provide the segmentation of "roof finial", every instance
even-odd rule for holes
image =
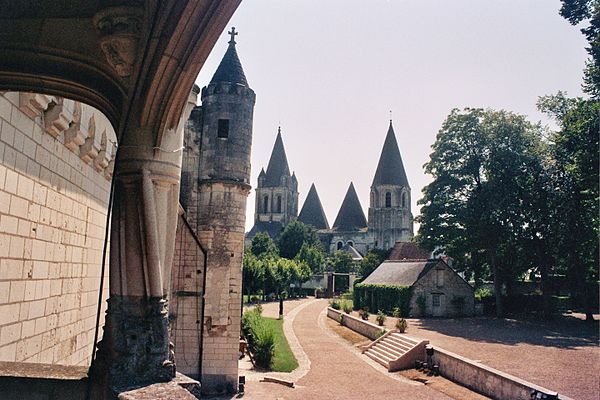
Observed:
[[[392,123],[392,110],[389,111],[390,115],[390,126]]]
[[[280,136],[281,132],[281,123],[279,120],[278,129],[278,133]]]
[[[235,31],[235,27],[232,27],[230,32],[229,30],[228,34],[232,37],[228,43],[231,44],[236,44],[235,37],[237,34],[238,36],[238,32]]]

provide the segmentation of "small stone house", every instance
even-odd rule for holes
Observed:
[[[407,286],[413,288],[410,304],[410,316],[416,317],[423,316],[443,317],[464,316],[474,315],[474,289],[459,275],[441,259],[431,259],[427,260],[386,260],[361,283],[366,284]]]

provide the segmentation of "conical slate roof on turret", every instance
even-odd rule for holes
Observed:
[[[339,231],[356,231],[367,227],[367,222],[361,205],[352,182],[350,185],[347,192],[334,223],[333,228]]]
[[[319,197],[313,182],[309,191],[299,215],[298,220],[317,229],[330,229]]]
[[[390,124],[373,181],[372,185],[395,185],[409,187],[409,185],[403,164],[398,145],[393,128],[391,119]]]
[[[247,87],[249,86],[247,81],[235,47],[236,42],[235,42],[234,38],[237,34],[234,27],[229,33],[232,36],[228,48],[211,81],[210,84],[226,82],[243,85]]]
[[[290,177],[289,167],[281,135],[281,129],[279,129],[266,172],[264,186],[271,187],[281,186],[281,177],[284,176]]]

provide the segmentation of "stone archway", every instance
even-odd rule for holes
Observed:
[[[109,386],[170,380],[174,375],[169,346],[166,305],[175,234],[181,165],[182,130],[180,120],[194,81],[216,40],[241,0],[213,0],[201,2],[186,0],[108,2],[93,0],[74,2],[63,0],[54,2],[9,0],[5,2],[0,27],[0,89],[49,94],[85,102],[103,112],[115,127],[119,143],[114,173],[114,194],[111,228],[110,297],[104,340],[95,370],[106,379]]]

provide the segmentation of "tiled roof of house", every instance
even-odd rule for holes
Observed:
[[[421,261],[385,261],[378,267],[361,283],[366,284],[396,285],[403,286],[411,286],[442,260],[423,260]]]

